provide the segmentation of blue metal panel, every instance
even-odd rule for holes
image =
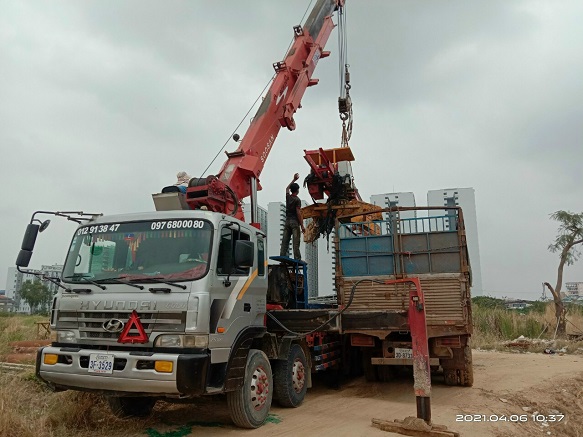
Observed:
[[[394,274],[393,256],[375,256],[373,257],[369,257],[368,262],[368,275],[389,275]]]
[[[340,260],[344,275],[349,276],[384,275],[390,275],[402,273],[411,274],[460,272],[461,263],[460,250],[457,232],[457,226],[451,226],[451,222],[456,223],[457,217],[447,216],[438,216],[403,219],[390,218],[385,222],[349,223],[341,225],[338,233],[339,237]],[[390,229],[388,234],[371,235],[366,231],[375,228],[383,230]],[[394,237],[398,238],[399,253],[395,256],[395,244]],[[398,230],[395,235],[392,230]],[[393,224],[389,228],[386,224]]]
[[[342,259],[342,264],[343,274],[346,276],[362,276],[368,274],[368,268],[367,259],[364,255],[363,257],[345,258]]]
[[[382,235],[380,236],[373,236],[363,237],[367,242],[367,250],[370,256],[371,255],[376,253],[386,255],[393,253],[392,236],[386,235]]]
[[[352,234],[349,238],[340,239],[340,256],[344,275],[349,276],[359,276],[389,274],[394,274],[393,259],[393,240],[392,236],[387,235],[354,237]]]

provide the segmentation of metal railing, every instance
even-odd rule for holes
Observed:
[[[446,215],[408,218],[399,218],[391,215],[393,213],[387,213],[388,217],[384,220],[378,220],[372,221],[343,223],[339,225],[338,235],[340,239],[372,236],[379,235],[413,234],[418,233],[451,232],[457,232],[459,224],[457,215]]]

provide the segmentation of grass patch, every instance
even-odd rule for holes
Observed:
[[[102,437],[118,435],[132,436],[139,435],[144,435],[144,429],[152,425],[152,419],[138,419],[122,420],[113,416],[100,396],[87,393],[70,391],[59,393],[53,393],[37,380],[31,372],[21,374],[7,373],[0,373],[0,436],[21,437],[88,437],[92,436]]]
[[[548,347],[556,350],[566,348],[567,353],[581,353],[581,342],[572,342],[555,339],[556,322],[553,302],[537,302],[523,311],[511,310],[506,309],[502,300],[488,297],[477,297],[472,300],[472,311],[474,330],[472,341],[473,348],[507,350],[506,342],[517,339],[522,336],[531,339],[539,339],[538,343],[533,341],[527,349],[534,352],[542,351]],[[583,331],[583,307],[571,304],[568,308],[567,317],[567,334],[573,334]]]
[[[36,321],[47,321],[46,317],[40,316],[33,316],[3,315],[0,319],[0,361],[3,361],[3,357],[11,351],[10,343],[17,341],[32,340],[37,340],[37,330]]]

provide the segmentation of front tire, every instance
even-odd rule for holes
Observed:
[[[236,390],[232,392],[227,393],[227,402],[231,418],[236,425],[243,428],[256,428],[262,425],[265,421],[268,415],[272,401],[273,393],[273,380],[271,368],[268,358],[262,351],[255,349],[251,349],[248,354],[243,385]]]
[[[279,360],[274,363],[274,397],[281,406],[294,408],[299,406],[303,401],[305,397],[307,389],[307,383],[306,372],[310,371],[307,365],[307,361],[302,347],[298,344],[292,344],[286,360]]]
[[[106,400],[113,414],[120,418],[139,417],[145,417],[150,415],[156,402],[156,398],[146,397],[107,397]]]

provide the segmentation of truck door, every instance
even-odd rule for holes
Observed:
[[[241,229],[236,226],[232,226],[230,222],[224,222],[219,228],[218,248],[216,263],[216,277],[214,281],[210,320],[210,340],[211,348],[218,347],[230,347],[240,332],[250,326],[263,326],[263,318],[265,310],[266,277],[263,259],[261,268],[259,268],[260,257],[264,257],[264,243],[263,238],[258,245],[257,237],[245,229]],[[240,240],[253,242],[255,251],[255,259],[252,267],[241,268],[234,264],[235,243]]]

